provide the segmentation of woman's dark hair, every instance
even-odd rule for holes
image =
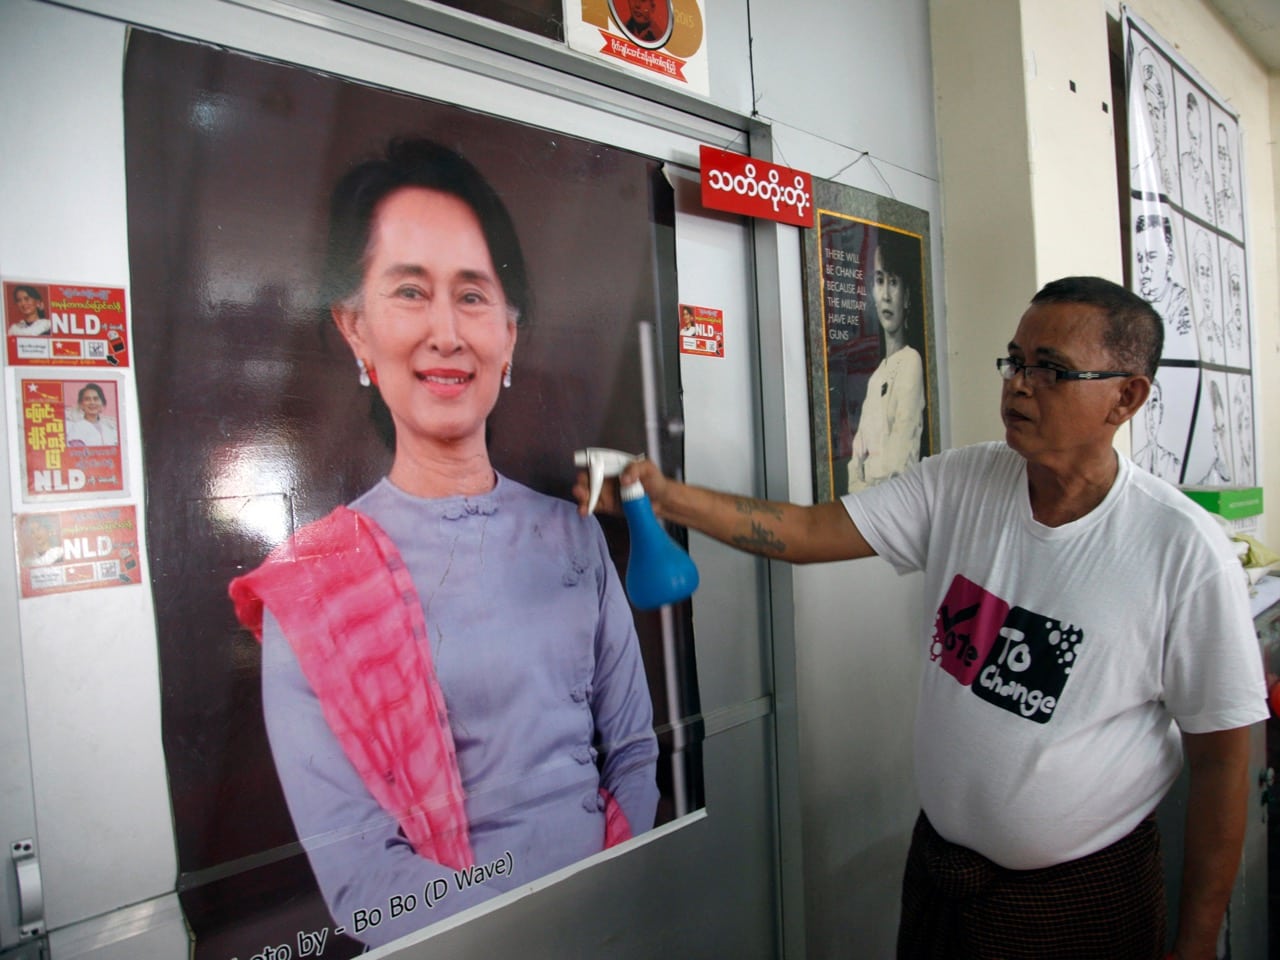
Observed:
[[[517,311],[517,323],[525,323],[531,315],[532,305],[525,261],[510,214],[498,194],[473,165],[456,152],[431,140],[398,138],[389,142],[384,155],[361,163],[342,177],[331,194],[330,227],[325,273],[325,301],[331,305],[350,301],[361,289],[372,221],[379,203],[396,191],[408,187],[426,188],[454,196],[466,204],[477,217],[507,303]]]
[[[1046,284],[1031,300],[1032,304],[1059,303],[1073,303],[1096,307],[1105,313],[1107,322],[1103,332],[1103,345],[1111,354],[1120,369],[1154,379],[1163,347],[1164,329],[1163,321],[1150,303],[1125,287],[1099,277],[1084,276],[1063,278]]]
[[[923,304],[921,294],[921,273],[924,268],[920,237],[878,227],[875,247],[872,252],[871,271],[874,277],[874,256],[877,249],[880,253],[882,270],[886,273],[898,277],[907,295],[904,314],[905,328],[917,331],[922,331]]]
[[[47,313],[42,305],[44,302],[44,296],[34,286],[24,284],[13,287],[12,298],[16,301],[17,295],[21,292],[25,292],[33,300],[37,302],[37,315],[39,319],[47,319]]]
[[[95,383],[87,383],[78,390],[77,400],[77,404],[82,403],[86,393],[91,390],[97,393],[101,403],[105,406],[106,402],[105,394],[100,386]]]

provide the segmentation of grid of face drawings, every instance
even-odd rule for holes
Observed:
[[[1135,462],[1171,483],[1189,486],[1251,486],[1256,483],[1252,345],[1239,120],[1185,62],[1141,20],[1129,14],[1124,21],[1130,196],[1131,287],[1154,307],[1164,320],[1166,345],[1149,402],[1133,421],[1132,449]]]

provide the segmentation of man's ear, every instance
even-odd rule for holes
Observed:
[[[1130,420],[1143,406],[1151,393],[1151,380],[1145,376],[1134,376],[1126,379],[1122,386],[1116,401],[1108,415],[1107,422],[1118,427]]]

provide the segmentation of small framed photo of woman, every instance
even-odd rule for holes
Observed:
[[[815,489],[815,500],[824,502],[900,474],[939,448],[936,414],[936,375],[931,312],[928,213],[889,199],[841,185],[815,180],[816,226],[807,231],[804,249]]]

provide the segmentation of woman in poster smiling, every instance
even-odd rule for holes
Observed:
[[[510,387],[517,332],[530,307],[524,260],[509,214],[494,190],[468,162],[444,147],[421,140],[392,142],[385,156],[357,166],[336,186],[331,203],[328,275],[332,316],[356,358],[361,382],[380,393],[395,427],[395,453],[389,474],[353,503],[304,528],[255,570],[230,585],[238,616],[263,642],[263,700],[272,753],[294,824],[337,927],[376,946],[652,828],[658,797],[651,702],[631,613],[596,520],[579,518],[575,505],[540,494],[494,471],[484,427],[503,387]]]
[[[920,288],[921,258],[919,238],[879,227],[874,256],[873,297],[883,341],[883,358],[869,380],[847,473],[851,493],[903,472],[919,461],[925,400],[924,373],[920,353],[906,343],[908,327],[920,323],[921,309]]]
[[[67,418],[65,427],[68,446],[116,446],[119,442],[117,425],[115,419],[106,414],[107,403],[103,389],[98,383],[87,383],[78,391],[77,398],[78,416]]]
[[[19,316],[17,320],[8,327],[9,336],[39,336],[48,335],[51,331],[51,322],[47,315],[43,293],[33,285],[21,284],[13,288],[12,301]]]

